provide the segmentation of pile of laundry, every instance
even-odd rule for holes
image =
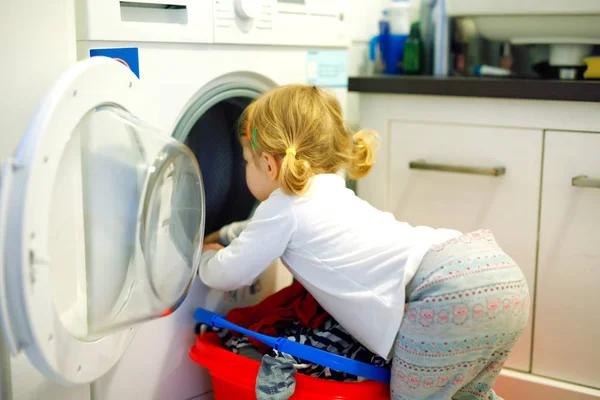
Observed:
[[[256,306],[236,309],[227,314],[226,319],[237,325],[269,336],[280,337],[358,361],[376,366],[389,368],[389,363],[384,359],[374,354],[359,343],[317,303],[313,296],[299,283],[295,282],[290,286],[270,296]],[[361,381],[359,377],[311,363],[293,356],[281,353],[256,340],[225,329],[217,329],[199,324],[196,333],[213,331],[218,334],[225,348],[239,355],[262,362],[257,381],[257,398],[262,399],[285,399],[292,395],[295,387],[294,373],[298,373],[324,379],[346,382]]]

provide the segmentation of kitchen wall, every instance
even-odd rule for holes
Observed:
[[[349,57],[349,75],[353,76],[369,74],[372,72],[372,64],[369,60],[369,42],[378,32],[378,22],[382,14],[382,10],[390,3],[390,0],[347,0],[349,3],[349,27],[352,40]],[[359,121],[359,97],[358,93],[348,93],[348,122],[352,125],[358,125]],[[419,8],[420,0],[410,0],[411,4],[411,17],[413,21],[418,19]]]
[[[0,159],[8,156],[15,148],[41,96],[64,70],[69,65],[76,60],[76,49],[73,0],[22,0],[18,1],[3,1],[0,16],[0,54],[2,54],[2,65],[0,71]],[[13,106],[17,100],[19,107]]]
[[[2,62],[0,69],[0,160],[4,159],[12,154],[34,111],[42,95],[68,66],[76,60],[76,46],[74,20],[74,0],[20,0],[18,1],[3,1],[0,13],[0,51]],[[11,391],[14,399],[34,399],[55,400],[86,399],[89,395],[89,387],[85,386],[75,389],[67,389],[51,383],[32,367],[24,354],[12,359],[8,353],[0,334],[0,398],[5,399]]]

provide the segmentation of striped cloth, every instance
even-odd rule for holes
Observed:
[[[338,322],[331,317],[320,328],[314,329],[306,328],[295,322],[289,324],[278,332],[279,336],[299,343],[308,345],[331,353],[376,366],[390,368],[390,363],[371,352],[354,339]],[[286,359],[288,363],[296,364],[296,371],[302,374],[329,380],[348,382],[355,382],[360,379],[353,375],[338,371],[305,361],[296,357],[284,354],[273,349],[266,355],[269,357]],[[224,347],[237,354],[245,356],[252,355],[252,348],[260,354],[245,336],[234,336],[228,329],[219,329],[203,326],[202,330],[217,332],[223,343]],[[255,355],[248,358],[256,359]]]

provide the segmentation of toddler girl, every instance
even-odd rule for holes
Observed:
[[[388,359],[393,357],[391,391],[392,399],[494,399],[493,384],[514,344],[527,323],[529,294],[524,276],[514,261],[499,248],[490,231],[483,230],[467,234],[449,230],[410,226],[373,207],[346,188],[344,180],[335,173],[343,169],[355,180],[369,174],[375,159],[376,132],[362,131],[351,136],[346,130],[340,105],[335,98],[314,87],[297,85],[277,88],[262,96],[248,107],[241,121],[246,133],[242,139],[248,188],[261,203],[252,218],[226,248],[219,250],[218,245],[206,245],[199,272],[202,281],[208,286],[222,290],[232,290],[248,285],[276,259],[280,258],[296,278],[339,323],[372,352]]]

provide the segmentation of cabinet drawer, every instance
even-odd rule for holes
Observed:
[[[388,207],[398,219],[412,224],[456,229],[466,233],[482,228],[491,229],[502,247],[522,268],[532,293],[534,288],[542,146],[543,131],[534,130],[395,122],[391,124],[389,154],[390,163]],[[509,367],[525,371],[530,370],[532,325],[531,318],[529,324],[507,363]]]
[[[534,337],[533,373],[579,384],[600,388],[600,310],[600,175],[600,134],[592,134],[548,131],[546,135],[542,191],[536,317]],[[573,178],[583,175],[590,176],[573,182]]]

